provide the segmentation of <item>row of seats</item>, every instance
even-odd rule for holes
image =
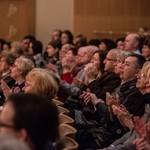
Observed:
[[[77,131],[73,126],[74,120],[70,117],[68,116],[69,112],[69,110],[63,107],[63,103],[57,100],[53,100],[53,101],[56,105],[58,109],[59,114],[58,119],[59,117],[59,124],[60,124],[58,128],[60,138],[54,143],[54,146],[56,150],[77,150],[78,148],[78,143],[73,139],[75,139],[75,135]]]

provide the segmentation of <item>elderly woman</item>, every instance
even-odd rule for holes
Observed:
[[[25,85],[25,78],[28,72],[32,70],[34,67],[34,65],[32,61],[26,58],[18,58],[18,60],[17,58],[11,68],[11,75],[10,73],[11,78],[13,78],[16,82],[12,88],[10,89],[6,83],[2,80],[1,81],[1,87],[6,99],[7,99],[8,95],[13,92],[23,92],[23,88]]]
[[[26,84],[24,89],[25,91],[25,93],[33,93],[37,94],[42,95],[51,99],[57,98],[56,97],[59,87],[59,81],[57,77],[52,73],[54,72],[50,72],[44,69],[38,68],[34,68],[34,69],[30,71],[26,77]]]
[[[10,68],[14,62],[16,58],[17,57],[13,54],[9,52],[4,51],[4,53],[3,51],[0,55],[0,80],[4,80],[11,89],[14,84],[15,84],[15,81],[12,77],[11,79],[10,72],[11,72]],[[0,105],[2,105],[4,103],[5,99],[2,91],[0,87]]]

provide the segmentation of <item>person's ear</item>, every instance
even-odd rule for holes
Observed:
[[[135,76],[137,78],[141,70],[142,69],[137,69]]]
[[[26,129],[21,129],[19,132],[18,136],[20,140],[25,141],[27,140],[28,135]]]

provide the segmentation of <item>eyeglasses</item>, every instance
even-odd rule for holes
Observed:
[[[109,61],[118,61],[115,59],[107,58],[104,60]]]

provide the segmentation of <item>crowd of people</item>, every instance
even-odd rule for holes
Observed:
[[[14,143],[14,147],[18,139],[24,142],[21,146],[25,149],[38,150],[54,150],[53,143],[57,141],[59,137],[58,129],[59,123],[57,106],[53,103],[54,98],[61,101],[64,107],[69,110],[69,116],[74,119],[74,127],[77,131],[75,139],[79,145],[78,150],[90,149],[93,150],[101,149],[106,150],[121,150],[130,149],[135,150],[146,150],[150,149],[150,37],[146,35],[131,33],[124,37],[119,38],[115,41],[107,38],[103,39],[92,39],[88,42],[85,35],[80,34],[74,35],[68,30],[62,31],[56,28],[51,34],[51,38],[45,50],[41,41],[37,40],[34,36],[30,35],[23,37],[22,41],[16,41],[8,42],[4,39],[0,39],[0,105],[2,109],[0,113],[0,134],[4,134],[4,140],[8,136]],[[13,141],[11,136],[15,137]]]

